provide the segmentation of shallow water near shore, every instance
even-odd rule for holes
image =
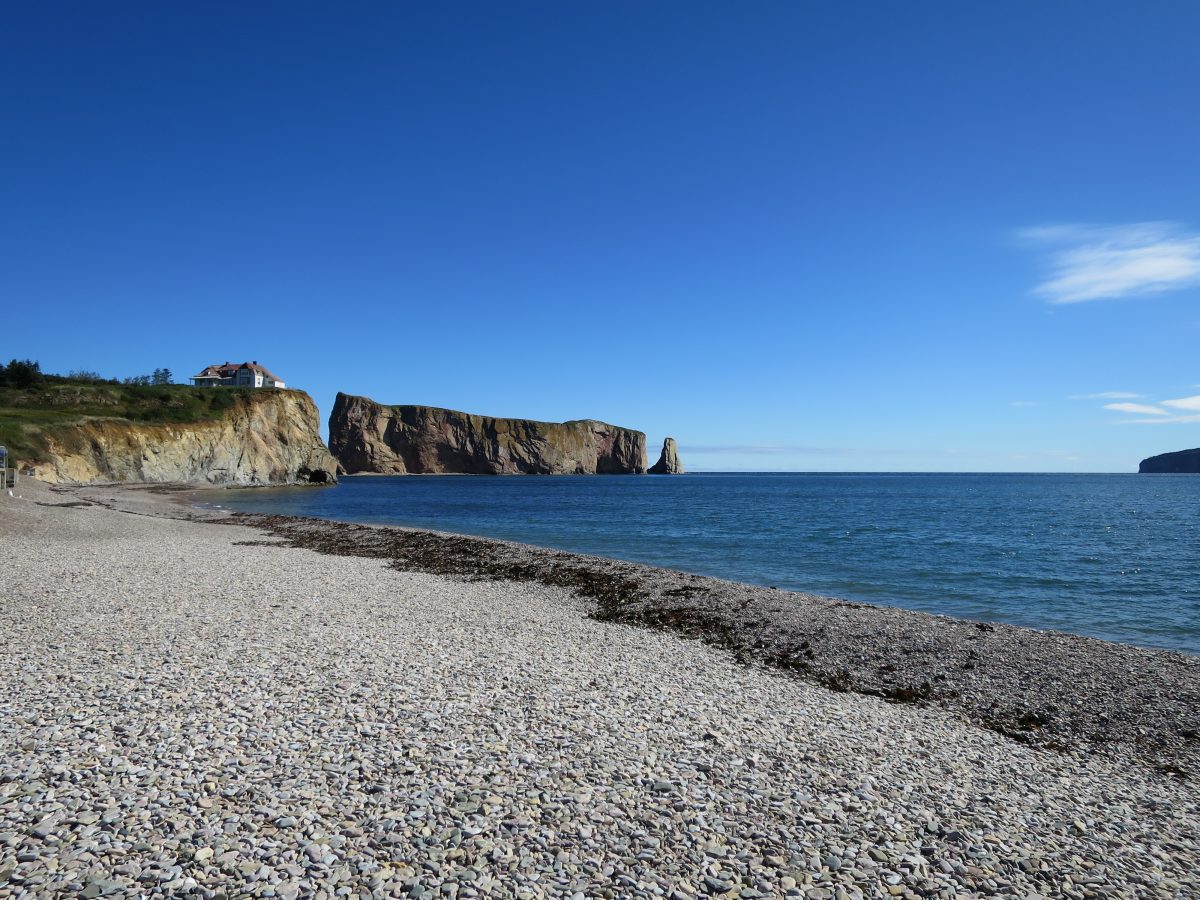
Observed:
[[[667,567],[726,579],[981,620],[1000,621],[1200,654],[1200,476],[901,474],[736,474],[682,476],[438,477],[355,477],[329,488],[278,488],[228,491],[206,502],[237,510],[409,526],[492,537]]]

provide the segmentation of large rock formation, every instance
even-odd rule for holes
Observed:
[[[644,433],[591,420],[550,423],[519,419],[496,418],[425,406],[385,406],[366,398],[338,393],[329,423],[329,446],[346,473],[427,474],[641,474],[647,469]]]
[[[320,438],[318,410],[308,394],[295,390],[263,390],[245,392],[215,419],[184,424],[138,422],[117,418],[91,418],[69,425],[58,425],[43,433],[47,449],[39,460],[32,461],[35,477],[47,482],[77,484],[124,482],[180,482],[219,485],[264,485],[336,482],[337,464]]]
[[[1142,460],[1139,467],[1139,473],[1146,474],[1195,474],[1200,473],[1200,448],[1191,449],[1161,454]]]
[[[667,437],[664,442],[659,460],[648,470],[649,474],[684,474],[684,469],[679,457],[677,444],[674,438]]]

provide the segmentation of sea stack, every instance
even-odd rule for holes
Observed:
[[[1150,457],[1141,461],[1139,468],[1139,474],[1200,474],[1200,448],[1192,449],[1166,453]]]
[[[678,453],[678,447],[674,438],[668,436],[664,441],[659,460],[648,470],[648,474],[665,474],[670,475],[685,473]]]

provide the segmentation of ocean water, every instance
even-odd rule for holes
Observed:
[[[355,477],[329,488],[278,488],[229,491],[214,502],[239,510],[411,526],[500,538],[668,567],[722,578],[980,620],[1006,622],[1200,654],[1200,476],[965,474],[787,474],[572,477]]]

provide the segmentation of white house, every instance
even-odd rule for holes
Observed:
[[[228,386],[285,388],[285,383],[266,368],[255,361],[236,364],[227,361],[223,364],[209,366],[191,378],[195,386]]]

